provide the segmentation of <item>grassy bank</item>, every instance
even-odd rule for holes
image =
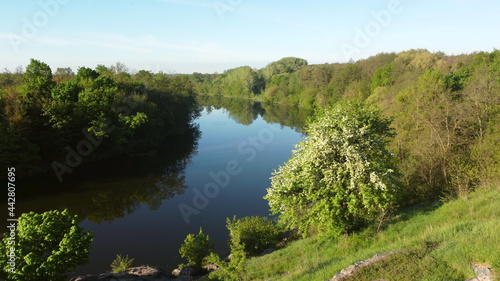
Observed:
[[[500,190],[498,189],[481,190],[474,193],[466,200],[462,198],[448,203],[414,207],[403,211],[382,231],[378,233],[370,230],[338,240],[316,237],[296,241],[285,248],[268,255],[251,259],[247,263],[247,270],[244,280],[326,280],[332,278],[339,271],[358,261],[367,259],[376,254],[401,249],[409,250],[395,253],[380,263],[367,267],[349,280],[373,280],[379,278],[390,280],[464,280],[475,276],[471,268],[471,263],[479,263],[491,266],[496,272],[500,272]]]

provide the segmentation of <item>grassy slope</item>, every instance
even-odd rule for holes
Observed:
[[[354,263],[371,257],[375,254],[400,249],[412,249],[394,254],[380,264],[369,267],[349,280],[373,280],[379,278],[390,280],[464,280],[475,276],[470,266],[471,262],[482,263],[492,266],[496,272],[500,272],[500,189],[484,190],[473,193],[468,200],[460,199],[438,206],[415,207],[402,212],[379,234],[368,231],[335,241],[327,238],[310,238],[297,241],[285,248],[266,256],[250,259],[247,264],[248,268],[245,280],[324,280],[332,278],[334,274]]]

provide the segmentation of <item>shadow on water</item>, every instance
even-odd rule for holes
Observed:
[[[39,213],[56,209],[68,209],[71,213],[95,223],[110,222],[118,218],[122,218],[131,213],[141,204],[147,204],[151,210],[157,209],[163,200],[182,193],[187,187],[184,182],[184,170],[191,158],[196,152],[197,142],[200,135],[198,128],[194,127],[187,134],[175,136],[155,149],[145,153],[124,155],[94,163],[83,164],[75,169],[60,182],[52,171],[18,182],[18,191],[16,195],[19,202],[16,214],[33,211]]]

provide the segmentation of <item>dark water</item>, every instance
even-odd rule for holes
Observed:
[[[116,254],[127,255],[135,259],[133,266],[148,264],[171,270],[184,261],[177,252],[187,234],[198,232],[200,227],[210,236],[219,255],[227,255],[228,234],[225,225],[226,217],[260,215],[269,215],[267,202],[263,198],[269,185],[271,173],[288,159],[294,146],[304,136],[298,132],[309,112],[277,107],[263,107],[259,104],[235,100],[228,101],[203,99],[199,103],[206,106],[199,118],[195,120],[202,135],[179,136],[149,154],[123,157],[75,169],[71,178],[59,184],[53,175],[39,177],[24,185],[29,194],[21,194],[17,204],[18,212],[34,211],[38,212],[67,208],[82,219],[80,226],[94,233],[95,239],[90,255],[90,263],[79,267],[73,275],[107,272]]]

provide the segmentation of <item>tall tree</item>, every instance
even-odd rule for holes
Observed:
[[[397,186],[396,169],[393,164],[393,156],[386,150],[386,144],[393,135],[390,128],[391,120],[382,117],[379,111],[358,103],[340,103],[319,117],[315,122],[310,124],[306,131],[308,135],[305,141],[299,142],[290,160],[275,172],[268,193],[265,197],[269,202],[273,214],[279,214],[281,221],[290,227],[298,227],[299,232],[304,235],[316,231],[338,235],[352,231],[384,215],[391,207]]]
[[[48,65],[35,59],[31,59],[30,63],[27,67],[23,77],[23,92],[25,96],[26,102],[31,106],[40,109],[50,96],[51,89],[55,84],[52,79],[52,71]]]

